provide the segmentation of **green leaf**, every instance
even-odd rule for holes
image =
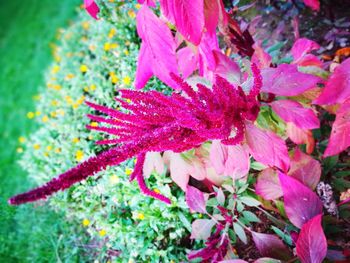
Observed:
[[[233,228],[235,233],[244,244],[247,244],[247,237],[243,227],[237,223],[233,223]]]
[[[261,222],[261,220],[253,213],[249,211],[243,211],[242,213],[245,219],[249,221],[250,222]]]
[[[238,212],[240,213],[244,210],[244,206],[241,201],[237,200],[237,204],[236,207]]]
[[[274,226],[271,226],[272,230],[284,241],[289,245],[292,246],[293,244],[292,238],[287,234],[283,232],[283,231],[278,228]]]
[[[283,217],[287,218],[284,206],[284,203],[281,201],[277,200],[273,202],[275,203],[275,204],[280,213]]]
[[[242,196],[238,198],[241,200],[239,201],[241,201],[248,206],[255,207],[260,205],[261,203],[257,200],[254,198],[247,196]]]
[[[186,229],[190,232],[191,232],[192,228],[191,224],[188,219],[187,219],[183,213],[179,212],[179,214],[178,215],[180,220],[183,224]]]

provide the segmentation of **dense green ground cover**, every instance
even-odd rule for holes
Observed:
[[[49,210],[45,207],[38,207],[24,206],[16,208],[7,206],[7,198],[13,194],[26,189],[31,182],[27,178],[25,172],[21,170],[16,162],[18,155],[15,150],[19,147],[18,137],[29,134],[35,127],[34,122],[26,117],[27,113],[34,108],[33,96],[38,93],[38,87],[42,86],[43,80],[43,72],[52,60],[49,44],[55,40],[56,31],[59,27],[66,26],[69,19],[73,18],[75,13],[74,9],[80,4],[80,0],[64,0],[54,2],[50,0],[28,0],[24,2],[17,0],[6,1],[2,0],[0,4],[0,88],[1,92],[0,101],[0,148],[0,232],[0,262],[49,262],[72,259],[77,260],[77,251],[69,251],[66,243],[71,241],[68,227],[64,222],[63,217]]]

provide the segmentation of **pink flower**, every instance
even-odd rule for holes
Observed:
[[[84,0],[84,6],[86,10],[89,14],[92,17],[97,20],[98,18],[97,19],[97,14],[98,14],[100,10],[98,6],[95,2],[94,0]]]

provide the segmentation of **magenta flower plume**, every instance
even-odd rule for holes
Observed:
[[[89,106],[99,112],[106,114],[108,117],[88,115],[89,118],[97,122],[107,124],[107,126],[87,126],[88,129],[95,130],[107,133],[113,137],[97,142],[99,144],[117,145],[96,156],[91,158],[53,179],[44,185],[26,193],[15,196],[9,200],[10,204],[16,205],[45,198],[60,190],[64,190],[72,185],[89,177],[109,166],[117,165],[130,158],[137,157],[137,162],[131,180],[136,179],[143,193],[170,204],[170,199],[147,188],[142,171],[146,152],[162,152],[168,150],[176,152],[182,152],[199,146],[209,140],[220,140],[225,144],[233,145],[241,142],[244,136],[245,120],[255,120],[259,111],[259,104],[256,98],[260,91],[262,84],[260,72],[254,63],[252,69],[254,80],[254,84],[249,94],[245,94],[241,87],[235,87],[221,77],[216,77],[216,81],[212,88],[199,84],[194,88],[172,73],[172,78],[176,81],[186,95],[179,94],[174,92],[171,96],[167,96],[162,93],[155,91],[143,92],[123,89],[121,98],[116,98],[123,110],[121,111],[92,103],[86,102]]]

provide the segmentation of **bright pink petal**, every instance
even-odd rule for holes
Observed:
[[[201,42],[198,49],[201,58],[205,68],[214,71],[216,66],[216,62],[215,57],[213,53],[214,50],[219,50],[219,46],[217,37],[215,34],[211,35],[209,33],[205,33]],[[200,70],[203,71],[203,70],[204,69]]]
[[[320,80],[320,78],[309,74],[299,72],[297,66],[293,64],[282,64],[275,68],[262,69],[263,83],[262,91],[271,93],[282,96],[295,96],[315,87]]]
[[[315,141],[313,137],[312,132],[311,130],[301,129],[296,126],[292,123],[287,123],[286,132],[289,138],[295,143],[299,145],[302,144],[306,144],[306,151],[309,155],[313,152],[315,144]]]
[[[186,202],[190,209],[196,212],[201,213],[206,213],[206,203],[205,198],[203,192],[202,192],[196,188],[188,185],[186,191]]]
[[[271,108],[285,121],[294,123],[298,127],[302,129],[314,129],[319,128],[320,124],[319,120],[313,110],[305,108],[299,103],[295,101],[289,100],[278,100],[270,103]]]
[[[320,96],[314,101],[315,104],[324,105],[329,105],[338,103],[342,103],[350,97],[350,58],[348,58],[337,67],[334,72],[328,80],[324,89]]]
[[[145,4],[152,7],[156,7],[156,4],[154,0],[138,0],[138,3],[142,4],[146,3]]]
[[[288,175],[289,175],[297,179],[305,185],[309,186],[311,189],[315,189],[320,180],[321,172],[321,166],[319,162],[311,157],[311,156],[304,153],[298,148],[296,148],[294,155],[291,159],[291,166],[289,172],[288,170]]]
[[[258,233],[253,231],[251,231],[254,243],[261,255],[265,257],[270,257],[283,260],[288,260],[291,256],[289,251],[282,241],[275,235],[271,234]]]
[[[246,123],[246,130],[245,134],[247,142],[251,153],[255,160],[264,164],[271,167],[277,167],[283,170],[283,171],[287,171],[289,167],[289,159],[287,147],[284,140],[283,140],[274,133],[270,131],[264,130],[258,128],[254,125],[250,123]]]
[[[187,47],[180,49],[177,54],[178,56],[178,61],[180,72],[182,73],[182,77],[185,79],[187,78],[198,68],[197,57],[193,52],[190,47]]]
[[[210,237],[212,228],[216,225],[215,221],[210,219],[195,219],[197,220],[193,221],[192,226],[191,239],[201,240],[205,240],[209,238]]]
[[[255,187],[256,194],[257,194],[263,197],[264,199],[269,200],[273,200],[277,199],[283,195],[282,189],[280,185],[277,173],[274,169],[270,168],[267,168],[262,171],[259,175],[257,179],[257,183]]]
[[[145,43],[142,43],[139,52],[137,64],[135,79],[135,87],[136,89],[140,89],[144,87],[152,76],[153,75],[152,71],[152,67],[150,65],[152,59]]]
[[[315,216],[322,213],[323,205],[319,197],[306,186],[297,180],[289,176],[279,172],[279,178],[282,188],[284,200],[285,210],[287,215],[289,219],[296,227],[300,228],[308,221]]]
[[[209,33],[210,34],[215,34],[216,32],[216,28],[218,24],[219,20],[220,10],[219,4],[217,0],[204,0],[204,7],[205,25],[206,29]]]
[[[142,55],[151,60],[138,63],[144,65],[147,63],[152,67],[152,71],[154,75],[171,87],[176,88],[177,86],[174,80],[170,77],[170,73],[178,74],[176,52],[176,44],[171,32],[167,25],[162,21],[144,4],[137,14],[137,30],[139,35],[142,40],[142,45],[145,45]],[[147,70],[145,65],[138,73],[141,77],[139,78],[143,80],[149,76],[150,69]],[[146,71],[146,73],[142,73],[142,69]],[[144,82],[140,80],[141,84]],[[143,87],[141,85],[138,88]]]
[[[315,42],[306,38],[299,38],[294,44],[291,51],[295,62],[296,61],[297,61],[305,56],[305,55],[314,50],[316,50],[320,48],[320,46]]]
[[[324,154],[324,157],[326,157],[338,154],[343,151],[347,149],[350,145],[350,99],[345,102],[345,103],[341,105],[336,114],[336,118],[333,124],[329,142]]]
[[[327,241],[321,224],[322,216],[323,215],[319,214],[314,217],[302,226],[296,246],[296,252],[298,256],[302,263],[319,263],[323,262],[324,258],[326,257],[327,251]]]
[[[215,60],[216,65],[215,69],[215,73],[220,76],[224,78],[230,82],[234,84],[240,84],[241,80],[241,71],[238,65],[231,59],[225,55],[220,51],[214,49],[213,53]]]
[[[84,6],[86,10],[89,14],[92,17],[97,20],[98,18],[97,19],[97,14],[98,14],[100,10],[98,6],[95,2],[94,0],[84,0]]]
[[[319,0],[304,0],[304,4],[309,7],[315,11],[319,11],[320,9],[320,4]]]
[[[198,46],[201,41],[204,25],[204,5],[203,0],[160,0],[162,12],[170,21],[175,23],[177,29],[183,36],[186,40]]]

